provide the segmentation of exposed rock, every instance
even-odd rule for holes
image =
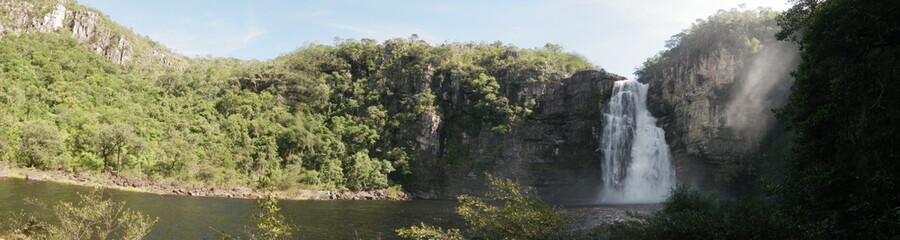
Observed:
[[[420,115],[420,125],[422,126],[422,130],[419,136],[416,137],[416,139],[419,144],[419,149],[426,152],[431,155],[437,155],[439,150],[440,150],[439,145],[439,128],[441,124],[441,119],[439,115],[433,111],[430,111]]]
[[[38,181],[43,180],[43,177],[40,175],[33,173],[29,173],[25,175],[26,180],[33,180]]]
[[[62,4],[57,4],[54,6],[54,10],[40,19],[34,19],[33,25],[37,31],[42,32],[52,32],[62,27],[66,16],[66,9]]]
[[[416,138],[419,143],[419,159],[424,163],[416,170],[419,186],[410,186],[414,191],[413,197],[421,199],[450,198],[460,194],[484,191],[488,186],[481,173],[489,173],[497,177],[515,179],[525,185],[534,187],[550,201],[587,203],[593,201],[600,186],[600,155],[596,150],[600,136],[601,121],[598,115],[611,93],[613,82],[625,78],[602,71],[581,71],[570,77],[549,75],[536,71],[522,77],[528,79],[547,78],[545,82],[524,80],[505,84],[504,90],[511,101],[535,101],[534,111],[528,118],[515,125],[510,132],[504,134],[484,129],[474,136],[464,132],[450,132],[441,130],[445,121],[437,114],[426,114],[420,118],[425,130]],[[445,92],[458,83],[452,79],[434,78],[431,91],[449,101],[459,101],[458,97]],[[465,150],[462,157],[454,156],[460,149]],[[440,149],[436,156],[435,148]]]
[[[74,176],[75,179],[78,180],[85,181],[89,179],[90,179],[91,175],[90,172],[86,171],[82,171]]]
[[[105,20],[104,16],[92,10],[80,10],[68,11],[66,6],[71,6],[72,1],[66,0],[52,0],[45,2],[35,3],[24,1],[18,1],[0,0],[0,8],[8,13],[6,17],[9,21],[7,25],[0,24],[0,40],[5,35],[12,33],[43,32],[53,32],[64,33],[63,29],[67,29],[78,42],[87,46],[94,51],[105,56],[109,61],[122,65],[136,61],[140,64],[156,64],[173,65],[184,61],[183,57],[173,54],[165,48],[135,34],[130,34],[120,26]],[[139,49],[135,49],[135,38],[145,43],[139,44]]]
[[[665,130],[668,143],[671,148],[679,181],[703,189],[712,189],[743,192],[751,188],[750,184],[736,184],[741,179],[758,174],[757,168],[762,158],[778,158],[777,155],[765,154],[772,149],[787,147],[773,145],[774,139],[784,136],[771,111],[784,103],[789,92],[790,80],[788,73],[796,63],[796,47],[776,42],[770,37],[767,48],[758,53],[722,47],[713,48],[696,56],[681,56],[671,57],[641,77],[639,81],[650,84],[647,108],[659,119],[658,124]],[[756,96],[740,98],[742,87],[749,91],[757,91]],[[754,84],[758,82],[768,83],[764,88]],[[750,104],[760,105],[751,108],[743,107]],[[758,97],[765,101],[752,101]]]

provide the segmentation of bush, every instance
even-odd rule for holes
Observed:
[[[439,227],[429,226],[422,223],[421,226],[413,226],[406,228],[396,230],[399,236],[403,238],[410,239],[438,240],[463,240],[465,239],[461,234],[459,229],[449,229],[445,230]]]
[[[46,121],[29,121],[21,123],[20,128],[22,134],[19,146],[18,157],[23,161],[25,166],[32,167],[45,168],[58,167],[57,160],[60,158],[64,151],[63,139],[55,125]]]
[[[256,201],[256,206],[259,212],[253,216],[255,227],[245,226],[248,239],[263,239],[268,240],[291,239],[296,227],[286,222],[285,217],[280,213],[280,209],[277,205],[279,201],[271,195],[268,195],[264,198]],[[218,232],[219,238],[225,240],[232,240],[237,238],[225,232],[213,229]]]
[[[64,202],[51,207],[46,203],[35,200],[29,200],[31,203],[51,210],[57,224],[49,224],[38,220],[34,216],[23,213],[19,213],[5,220],[2,225],[13,235],[19,235],[32,239],[104,240],[105,239],[141,239],[148,233],[157,220],[141,213],[124,207],[125,202],[115,202],[108,199],[96,189],[86,194],[79,194],[80,200],[76,203]]]
[[[465,235],[473,238],[486,239],[565,239],[565,228],[567,224],[560,208],[549,206],[536,195],[531,188],[523,188],[515,181],[507,179],[499,179],[487,175],[492,185],[491,191],[486,193],[484,197],[476,197],[468,195],[462,195],[457,200],[462,204],[457,209],[457,213],[465,219],[468,228]],[[433,227],[422,224],[421,227],[417,226],[397,230],[399,236],[411,239],[464,239],[459,229],[450,229],[444,230],[438,227]]]
[[[673,194],[664,204],[663,209],[648,215],[629,214],[635,220],[606,224],[597,228],[591,233],[591,237],[597,239],[795,239],[799,238],[797,230],[787,224],[786,218],[780,214],[772,204],[749,198],[734,200],[718,200],[710,194],[701,193],[682,186],[674,190]]]

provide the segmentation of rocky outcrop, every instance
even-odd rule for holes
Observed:
[[[35,3],[18,0],[2,0],[0,4],[0,10],[6,14],[0,22],[0,38],[6,35],[32,32],[70,34],[81,44],[88,46],[93,51],[103,55],[112,62],[122,65],[133,63],[140,65],[155,64],[161,64],[169,66],[186,61],[183,57],[173,54],[163,47],[154,43],[148,39],[138,36],[107,20],[101,14],[77,5],[71,0],[53,0],[45,2]]]
[[[778,154],[786,151],[789,145],[788,136],[780,127],[771,110],[780,107],[786,102],[791,83],[789,73],[796,65],[797,56],[796,45],[775,41],[769,37],[766,48],[756,51],[718,46],[695,56],[675,56],[649,70],[638,81],[650,84],[648,107],[659,120],[658,124],[666,131],[666,137],[672,151],[678,177],[681,182],[703,189],[746,191],[754,182],[747,179],[759,174],[766,162],[779,158]]]
[[[417,171],[419,180],[422,184],[413,195],[422,198],[451,198],[460,194],[484,191],[488,186],[484,173],[488,173],[496,177],[514,179],[525,185],[533,187],[547,199],[555,202],[576,203],[589,203],[595,200],[600,184],[600,166],[601,156],[597,149],[601,129],[600,111],[610,96],[613,82],[625,78],[600,70],[578,72],[571,76],[551,76],[547,82],[518,81],[504,84],[503,88],[510,99],[535,102],[533,112],[524,120],[514,125],[509,133],[500,133],[486,129],[475,134],[449,131],[443,127],[446,122],[437,114],[426,114],[421,118],[425,129],[418,138],[420,153],[419,157],[427,166]],[[453,86],[453,79],[435,78],[432,86]],[[453,101],[452,96],[444,95],[445,101]],[[442,88],[435,87],[433,91],[440,93]]]
[[[88,11],[76,11],[72,13],[72,19],[68,27],[72,30],[72,34],[80,43],[87,44],[96,52],[104,54],[111,61],[118,64],[123,64],[131,60],[132,50],[128,40],[124,36],[114,34],[111,29],[103,27],[99,25],[100,17],[99,13]]]

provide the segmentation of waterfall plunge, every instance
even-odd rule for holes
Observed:
[[[599,197],[600,203],[622,204],[627,203],[656,203],[664,201],[668,196],[675,181],[674,169],[671,163],[670,151],[664,137],[664,131],[656,125],[656,120],[646,108],[646,95],[648,86],[640,83],[635,80],[623,80],[615,82],[612,96],[603,115],[605,121],[599,148],[603,151],[602,175],[604,185]]]

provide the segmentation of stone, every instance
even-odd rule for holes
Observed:
[[[42,176],[34,173],[29,173],[25,175],[27,181],[28,180],[32,180],[39,181],[45,179]]]
[[[33,25],[34,25],[38,32],[52,32],[57,30],[62,27],[66,16],[66,8],[60,4],[56,4],[53,11],[52,11],[40,19],[34,19]]]

